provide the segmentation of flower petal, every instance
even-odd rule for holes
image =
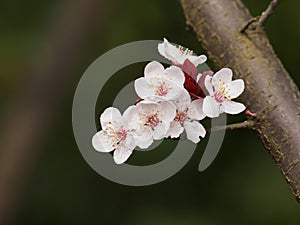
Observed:
[[[142,99],[144,99],[151,96],[154,96],[155,90],[153,84],[152,86],[150,85],[149,84],[145,78],[137,78],[139,79],[135,80],[135,85],[134,83],[135,90],[138,96]]]
[[[182,112],[182,111],[186,111],[190,105],[191,103],[191,98],[187,90],[185,89],[184,88],[181,94],[176,100],[172,101],[172,102],[176,107],[177,111]]]
[[[217,82],[222,82],[229,83],[232,79],[233,74],[231,69],[227,68],[224,68],[220,70],[213,75],[213,79]]]
[[[145,68],[144,71],[145,78],[149,77],[153,77],[153,76],[157,77],[158,76],[162,76],[160,75],[164,72],[164,68],[163,65],[156,61],[151,61],[153,62],[148,63]]]
[[[165,70],[164,76],[163,78],[167,79],[175,83],[179,86],[183,86],[185,79],[184,73],[182,71],[179,67],[175,66],[171,66]]]
[[[246,109],[245,105],[244,105],[241,103],[236,102],[232,101],[225,101],[224,104],[225,108],[224,109],[225,112],[229,114],[236,114],[240,113]]]
[[[229,91],[228,92],[228,96],[233,99],[233,98],[237,98],[244,90],[245,87],[244,82],[242,79],[239,79],[232,81],[229,83],[228,84]]]
[[[204,85],[210,96],[211,94],[211,97],[214,93],[212,83],[212,77],[210,76],[206,76],[204,81]]]
[[[123,122],[123,120],[120,112],[117,108],[111,107],[109,107],[101,114],[100,119],[101,126],[103,130],[107,129],[108,128],[117,128],[121,126]]]
[[[213,118],[218,117],[221,112],[220,107],[220,106],[211,96],[207,96],[204,98],[203,105],[203,111],[205,115],[211,118]]]
[[[180,56],[180,52],[179,49],[175,46],[169,43],[167,39],[165,38],[164,37],[164,42],[160,44],[158,44],[158,50],[161,55],[170,60],[173,62],[177,62],[177,58]]]
[[[148,129],[144,128],[144,129],[138,131],[134,133],[134,137],[135,143],[139,148],[143,149],[147,149],[153,142],[153,132],[149,127]]]
[[[204,138],[206,134],[206,130],[205,129],[200,123],[196,121],[190,122],[191,121],[187,121],[184,123],[184,127],[187,135],[187,139],[195,143],[201,142],[200,141],[199,135],[200,136],[203,138]]]
[[[166,137],[167,132],[170,126],[170,123],[165,123],[163,122],[161,123],[154,128],[153,133],[153,139],[155,140],[159,140],[164,138],[165,137]]]
[[[183,133],[184,129],[179,122],[175,121],[171,122],[171,124],[166,136],[168,137],[170,136],[172,138],[178,138],[180,135],[181,134]]]
[[[196,56],[194,55],[187,55],[186,58],[190,60],[196,67],[200,64],[204,64],[202,63],[206,62],[207,58],[205,55]]]
[[[160,120],[166,123],[171,122],[173,121],[176,115],[176,108],[172,103],[167,101],[164,101],[159,104],[158,108],[157,108],[159,113],[158,116]]]
[[[132,151],[133,149],[128,148],[122,145],[120,146],[118,146],[114,152],[113,157],[116,164],[121,164],[123,163],[129,158],[133,151]]]
[[[92,144],[95,150],[99,151],[100,152],[109,152],[115,149],[114,145],[113,147],[114,142],[113,140],[108,138],[109,137],[105,131],[101,130],[94,135],[92,139]]]
[[[192,119],[199,120],[201,120],[205,118],[206,116],[203,111],[203,99],[199,99],[192,101],[192,102],[187,112],[188,117]]]

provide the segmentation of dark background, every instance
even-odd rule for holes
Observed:
[[[89,10],[85,10],[85,5],[90,4],[91,0],[74,1],[16,0],[7,1],[1,0],[0,5],[0,60],[1,64],[0,83],[0,110],[4,124],[22,114],[22,110],[31,107],[32,102],[25,98],[25,104],[19,107],[19,98],[23,98],[24,93],[32,93],[33,99],[37,98],[39,91],[31,90],[40,86],[33,81],[40,80],[46,99],[41,98],[36,109],[37,113],[51,115],[41,119],[42,123],[31,142],[35,142],[34,146],[27,149],[37,149],[22,163],[28,171],[25,182],[21,182],[11,217],[15,224],[137,224],[142,225],[159,224],[201,224],[206,225],[229,224],[279,224],[299,224],[300,214],[299,207],[283,177],[270,156],[258,139],[251,131],[241,130],[227,132],[221,151],[211,166],[205,171],[200,173],[197,169],[206,143],[205,139],[200,143],[195,154],[188,164],[177,174],[166,181],[155,185],[143,187],[129,187],[116,184],[104,179],[91,169],[81,156],[73,136],[71,119],[73,94],[84,71],[98,56],[119,45],[138,40],[161,40],[165,36],[171,41],[193,49],[197,53],[204,53],[194,34],[187,30],[179,1],[163,0],[140,1],[136,0],[113,0],[99,2]],[[299,1],[281,1],[275,13],[266,24],[266,31],[279,57],[298,85],[300,81],[298,72],[300,59],[299,49],[300,29]],[[119,71],[109,82],[106,91],[97,107],[103,109],[108,106],[125,81],[117,79],[120,73],[129,78],[127,82],[142,75],[143,64],[137,64]],[[167,155],[161,148],[149,153],[138,153],[133,155],[129,162],[148,161],[144,158],[149,156],[150,160],[158,161]],[[252,14],[257,15],[265,9],[269,0],[244,0]],[[229,118],[230,122],[243,121],[244,115]],[[6,113],[10,105],[14,105],[14,110],[9,113],[8,120]],[[14,131],[7,130],[8,125],[2,127],[2,133]],[[20,131],[32,128],[29,124],[25,127],[20,127]],[[81,18],[88,17],[86,24],[81,24]],[[58,63],[54,71],[50,69]],[[18,135],[14,141],[18,142]]]

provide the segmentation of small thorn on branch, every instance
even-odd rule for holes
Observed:
[[[253,128],[255,124],[254,121],[250,120],[249,120],[239,123],[232,124],[224,126],[218,126],[214,127],[209,130],[210,133],[214,132],[223,131],[239,129],[249,129]]]
[[[265,24],[266,20],[273,14],[279,2],[279,0],[272,0],[265,11],[259,16],[252,18],[241,31],[243,34],[254,22],[255,24],[254,28],[259,27],[257,26],[261,27]]]

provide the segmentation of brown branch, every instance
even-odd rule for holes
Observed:
[[[259,18],[258,23],[260,26],[264,26],[263,25],[266,21],[273,13],[279,2],[279,0],[272,0],[265,11],[262,14]]]
[[[273,14],[279,2],[279,0],[272,0],[265,11],[259,16],[252,18],[248,22],[242,30],[241,32],[245,32],[249,27],[255,23],[255,26],[252,27],[253,30],[256,26],[258,26],[262,27],[265,23],[268,18]]]
[[[233,69],[236,78],[241,78],[245,80],[246,84],[245,93],[241,96],[241,100],[256,113],[255,122],[256,120],[255,129],[264,144],[280,169],[298,201],[300,201],[300,121],[300,94],[296,85],[276,55],[261,25],[252,30],[248,28],[243,34],[239,31],[253,18],[250,14],[248,10],[240,0],[181,0],[188,26],[192,27],[202,44],[202,45],[217,68],[226,67]],[[270,13],[266,13],[263,17],[267,18]]]
[[[249,120],[239,123],[231,124],[224,126],[220,126],[212,127],[209,132],[215,132],[222,131],[226,130],[227,131],[239,129],[250,129],[254,128],[255,122],[251,120]]]

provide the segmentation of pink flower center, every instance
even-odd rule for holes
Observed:
[[[152,128],[156,127],[159,123],[160,121],[157,115],[155,114],[156,115],[151,115],[147,117],[146,124],[147,125],[151,127]]]
[[[187,113],[185,112],[179,112],[176,114],[175,121],[176,121],[180,123],[182,123],[186,121],[188,117],[187,118]]]
[[[227,87],[229,86],[224,83],[226,82],[222,82],[220,87],[218,91],[214,92],[214,98],[216,102],[220,103],[224,102],[225,99],[231,100],[231,98],[228,94],[228,91],[231,90]]]
[[[127,131],[124,129],[122,128],[115,133],[117,137],[118,141],[124,141],[126,139],[127,135]]]
[[[155,91],[158,96],[165,96],[167,95],[169,90],[167,86],[163,83],[162,83],[160,84],[159,84],[156,90],[157,91]]]

